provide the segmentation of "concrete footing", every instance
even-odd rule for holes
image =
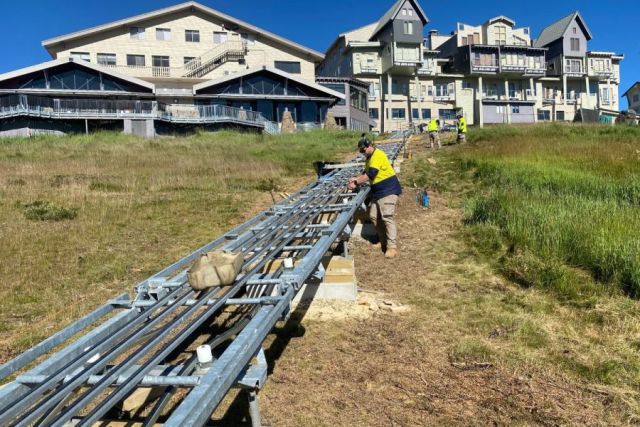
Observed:
[[[324,270],[324,277],[320,280],[311,280],[303,286],[294,300],[294,304],[301,302],[307,302],[315,299],[322,300],[356,301],[357,295],[357,282],[355,272],[354,260],[350,257],[333,256],[325,258],[322,263]]]
[[[145,138],[154,138],[156,135],[155,128],[155,124],[153,119],[140,120],[130,119],[124,119],[123,125],[124,129],[123,130],[125,134],[130,134]]]

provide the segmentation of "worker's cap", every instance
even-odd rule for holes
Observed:
[[[361,136],[361,138],[358,142],[358,150],[362,151],[371,145],[371,141],[367,138],[365,133],[364,132]]]

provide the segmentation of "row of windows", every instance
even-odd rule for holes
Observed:
[[[422,119],[432,119],[432,109],[416,109],[415,107],[412,111],[412,118],[417,120]],[[391,108],[391,119],[406,119],[406,109],[402,108]],[[455,117],[455,111],[450,109],[438,109],[438,118],[450,119]],[[369,117],[376,120],[380,118],[379,108],[369,108]],[[386,118],[389,118],[389,110],[386,108]]]
[[[274,61],[274,67],[291,74],[301,74],[301,63],[297,61]],[[100,65],[113,66],[117,66],[117,58],[116,54],[110,53],[97,53],[97,63]],[[142,67],[146,66],[146,59],[145,55],[131,54],[126,54],[127,66],[136,67]],[[151,55],[151,65],[154,67],[170,67],[170,57],[162,55]],[[91,63],[91,57],[89,52],[71,52],[71,57],[75,59],[81,59]],[[186,64],[197,58],[193,57],[183,57],[183,64]]]
[[[538,120],[541,121],[550,121],[551,119],[551,112],[547,110],[538,110]],[[556,121],[564,121],[565,119],[565,112],[563,111],[556,111]]]
[[[170,41],[172,38],[172,31],[168,28],[155,28],[156,41]],[[146,37],[146,28],[140,27],[131,27],[129,32],[130,34],[130,38],[134,40],[144,40]],[[184,32],[185,42],[199,43],[201,40],[200,30],[185,30]],[[213,31],[213,43],[219,44],[227,41],[229,37],[229,33],[225,31]],[[246,33],[240,33],[241,40],[249,44],[254,44],[256,39],[255,35]],[[231,33],[232,36],[237,36],[239,33]]]

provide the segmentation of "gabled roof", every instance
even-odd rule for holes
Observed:
[[[628,93],[635,88],[638,87],[640,88],[640,81],[638,81],[632,85],[622,96],[627,96]]]
[[[579,11],[576,11],[555,22],[543,30],[534,44],[535,47],[543,47],[563,37],[566,32],[573,21],[576,20],[581,27],[588,41],[593,38],[591,33]]]
[[[345,99],[345,95],[325,87],[314,82],[303,79],[291,74],[271,67],[263,66],[245,70],[241,72],[232,74],[216,79],[194,85],[193,90],[195,95],[200,90],[213,86],[228,82],[239,78],[258,73],[262,71],[267,71],[271,73],[296,82],[340,99]]]
[[[6,73],[0,75],[0,82],[44,70],[54,68],[54,67],[69,63],[73,63],[79,66],[97,71],[106,75],[111,76],[148,89],[155,92],[155,85],[143,80],[116,72],[108,68],[93,64],[83,60],[74,60],[74,58],[64,58],[45,62],[32,66]]]
[[[149,19],[167,15],[189,9],[196,10],[206,14],[239,26],[245,28],[251,32],[277,42],[308,55],[317,61],[321,61],[324,57],[324,55],[316,51],[267,31],[208,7],[194,1],[187,1],[187,2],[139,15],[105,24],[80,31],[49,39],[42,42],[42,45],[51,53],[50,48],[58,44],[66,42],[123,26],[127,26],[141,22]]]
[[[489,25],[493,24],[497,22],[504,22],[508,24],[512,27],[517,23],[513,20],[503,15],[502,15],[495,17],[488,20],[487,23]]]
[[[378,22],[376,27],[372,34],[371,33],[371,38],[375,37],[387,24],[397,16],[405,2],[408,1],[413,5],[424,25],[426,25],[429,21],[427,16],[419,4],[417,0],[397,0],[394,4],[382,17]]]

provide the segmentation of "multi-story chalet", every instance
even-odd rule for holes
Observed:
[[[150,136],[161,130],[173,131],[179,127],[230,124],[260,128],[276,133],[284,112],[289,110],[298,126],[316,126],[323,122],[328,108],[337,101],[344,99],[344,95],[315,83],[315,68],[324,58],[323,54],[195,2],[185,3],[47,40],[42,43],[52,57],[52,61],[0,75],[0,134],[22,134],[37,131],[58,132],[75,131],[98,127],[123,128],[127,131]]]
[[[579,116],[613,118],[619,110],[617,101],[620,76],[619,65],[623,57],[611,52],[590,52],[586,46],[592,36],[581,15],[575,12],[543,30],[538,39],[533,42],[531,28],[517,28],[513,20],[504,16],[495,17],[480,25],[471,25],[459,22],[452,34],[444,35],[432,30],[424,40],[421,33],[429,20],[416,0],[398,0],[379,21],[340,35],[327,51],[325,59],[318,67],[318,76],[354,78],[369,83],[369,109],[371,118],[376,122],[375,130],[386,131],[400,129],[435,117],[445,121],[453,119],[456,114],[463,114],[470,124],[482,125],[486,123],[533,123],[539,121],[573,121],[579,111],[589,110],[592,114]]]

